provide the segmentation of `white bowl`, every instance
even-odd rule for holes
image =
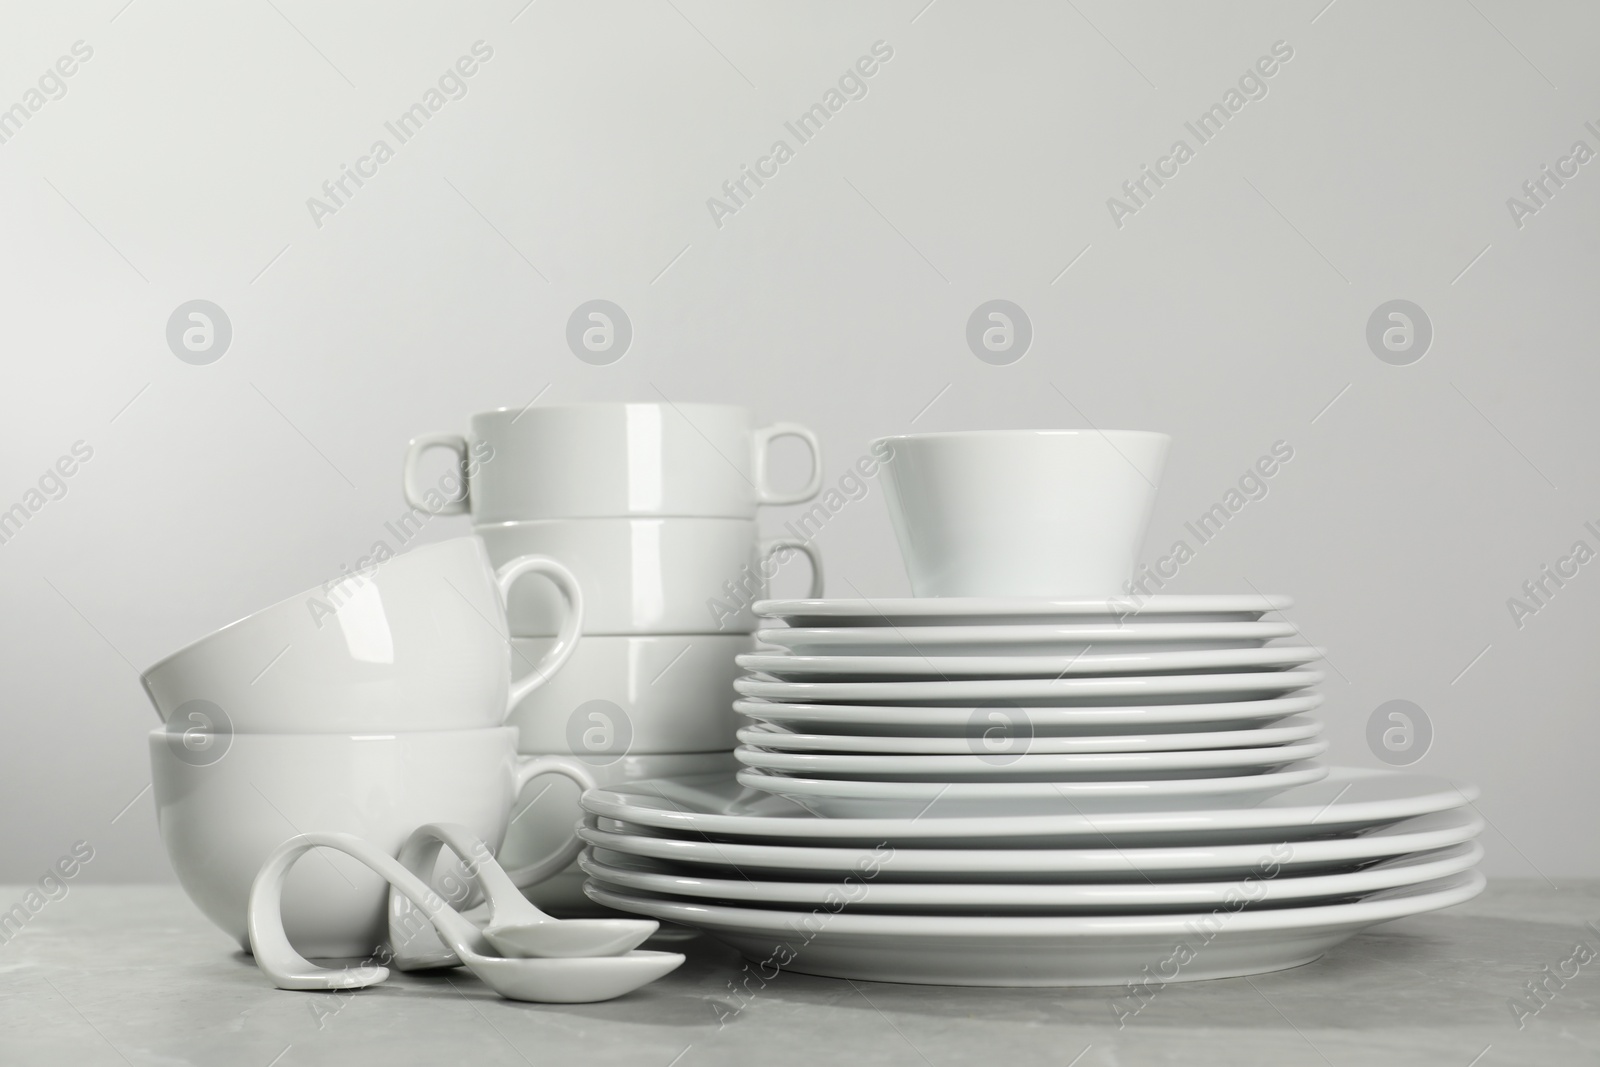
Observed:
[[[1144,536],[1170,440],[1161,433],[1088,429],[972,431],[901,435],[874,441],[874,450],[890,447],[893,455],[884,465],[885,498],[914,594],[919,597],[992,597],[1113,596],[1124,593]]]
[[[265,860],[282,842],[304,831],[352,832],[394,855],[417,826],[431,822],[459,822],[493,847],[502,840],[524,762],[514,751],[515,731],[507,728],[361,736],[260,734],[231,736],[199,758],[176,735],[158,728],[149,737],[154,797],[161,836],[181,885],[202,913],[248,951],[246,919],[250,885]],[[365,956],[384,940],[387,885],[382,878],[347,857],[329,854],[300,863],[290,876],[284,897],[284,922],[291,941],[302,955],[315,958]]]

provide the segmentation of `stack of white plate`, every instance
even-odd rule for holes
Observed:
[[[948,984],[1054,985],[1186,980],[1256,973],[1306,963],[1368,925],[1465,901],[1482,888],[1472,791],[1426,776],[1323,766],[1315,649],[1293,643],[1294,627],[1262,618],[1289,605],[1281,596],[1156,596],[1130,614],[1103,600],[941,598],[762,602],[757,614],[786,622],[757,634],[773,651],[744,656],[736,708],[752,720],[740,733],[738,774],[646,782],[585,794],[588,891],[600,904],[702,927],[756,960],[832,977]]]
[[[1268,645],[1296,633],[1288,623],[1260,621],[1263,615],[1288,605],[1281,596],[1153,597],[1134,614],[1104,600],[925,598],[887,601],[819,600],[762,603],[757,610],[790,625],[759,630],[758,638],[778,651],[741,656],[738,663],[755,675],[739,681],[737,709],[762,724],[740,733],[741,783],[786,796],[824,815],[915,815],[934,802],[948,813],[958,804],[1002,813],[1070,803],[1098,810],[1255,798],[1322,778],[1327,770],[1314,759],[1327,749],[1315,722],[1289,716],[1315,707],[1315,697],[1303,692],[1322,677],[1308,667],[1321,653],[1302,644]],[[1093,725],[1095,738],[1085,739],[1079,727]]]

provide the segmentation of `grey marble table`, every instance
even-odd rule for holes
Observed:
[[[677,973],[618,1002],[571,1006],[516,1004],[500,1000],[463,971],[447,977],[398,976],[382,987],[341,995],[278,991],[171,886],[75,886],[0,944],[0,1065],[178,1064],[289,1067],[312,1064],[619,1064],[635,1067],[814,1064],[987,1064],[1092,1067],[1141,1064],[1359,1065],[1409,1063],[1463,1067],[1470,1065],[1600,1063],[1600,957],[1583,963],[1580,942],[1600,952],[1600,881],[1562,885],[1504,880],[1468,905],[1375,928],[1307,967],[1251,978],[1169,986],[1119,1030],[1109,989],[1004,990],[853,983],[784,972],[743,1002],[729,988],[742,963],[724,946],[697,936],[681,942],[690,959]],[[22,899],[27,887],[0,887],[0,909]]]

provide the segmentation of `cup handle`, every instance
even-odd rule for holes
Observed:
[[[565,600],[566,611],[553,644],[540,660],[525,674],[511,683],[506,710],[508,715],[525,696],[545,683],[566,661],[574,651],[583,622],[583,600],[581,588],[572,572],[553,558],[536,555],[524,555],[511,560],[496,571],[495,578],[501,594],[502,606],[508,602],[511,589],[520,578],[529,574],[542,575],[554,584]]]
[[[797,550],[805,555],[809,559],[812,574],[808,598],[821,598],[824,594],[824,574],[820,551],[814,544],[803,540],[787,538],[779,538],[762,542],[758,548],[758,560],[763,563],[776,553],[785,549]],[[762,588],[765,593],[770,582],[766,582]]]
[[[570,757],[558,755],[519,756],[516,769],[515,790],[518,798],[531,780],[548,773],[559,774],[569,778],[583,790],[598,788],[598,782],[588,768]],[[507,875],[518,888],[525,889],[556,875],[572,864],[584,848],[584,842],[574,834],[561,848],[549,856],[519,868],[507,870]]]
[[[403,468],[403,493],[408,504],[435,515],[466,514],[470,509],[470,494],[467,465],[467,442],[458,434],[434,433],[419,436],[408,442]],[[418,483],[418,463],[424,453],[435,447],[451,450],[456,456],[462,487],[459,498],[448,501],[435,512],[423,500],[429,490]]]
[[[753,449],[752,468],[759,504],[782,505],[805,502],[818,494],[822,481],[822,454],[819,440],[813,431],[797,423],[777,423],[754,431],[752,438]],[[773,441],[784,436],[798,437],[807,443],[812,463],[810,476],[803,487],[791,493],[779,493],[769,486],[767,463],[770,446]]]

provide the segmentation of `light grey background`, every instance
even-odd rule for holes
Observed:
[[[31,881],[79,838],[97,849],[85,880],[169,879],[149,800],[145,733],[157,722],[137,683],[137,669],[240,615],[323,580],[363,553],[401,511],[399,464],[405,440],[495,406],[596,399],[733,401],[820,431],[832,480],[879,434],[952,428],[1084,426],[1161,429],[1176,439],[1145,555],[1154,560],[1278,440],[1295,455],[1167,590],[1291,593],[1294,621],[1330,654],[1325,712],[1336,761],[1378,766],[1365,737],[1371,711],[1392,698],[1419,704],[1436,734],[1416,769],[1481,783],[1491,874],[1600,875],[1593,650],[1600,563],[1587,565],[1518,629],[1506,601],[1580,539],[1600,549],[1593,418],[1600,163],[1587,165],[1519,228],[1506,201],[1600,123],[1599,13],[1582,3],[1012,3],[748,4],[702,1],[411,4],[105,2],[6,6],[0,33],[0,108],[12,105],[79,39],[94,55],[0,149],[1,510],[81,439],[94,455],[0,552],[0,685],[6,699],[0,880]],[[334,215],[315,225],[306,203],[480,39],[494,57]],[[738,213],[715,225],[705,201],[759,156],[879,40],[894,56]],[[877,487],[821,532],[833,596],[907,592]],[[1106,201],[1160,155],[1279,40],[1294,57],[1120,229]],[[615,300],[634,324],[630,351],[609,367],[581,363],[564,343],[568,314],[589,299]],[[1390,299],[1414,300],[1431,318],[1435,339],[1421,362],[1393,367],[1367,348],[1367,317]],[[165,342],[168,315],[191,299],[214,300],[232,320],[232,347],[208,367],[181,363]],[[1025,308],[1035,337],[1020,362],[995,367],[967,349],[967,317],[991,298]],[[428,539],[466,533],[465,519],[436,519]]]

